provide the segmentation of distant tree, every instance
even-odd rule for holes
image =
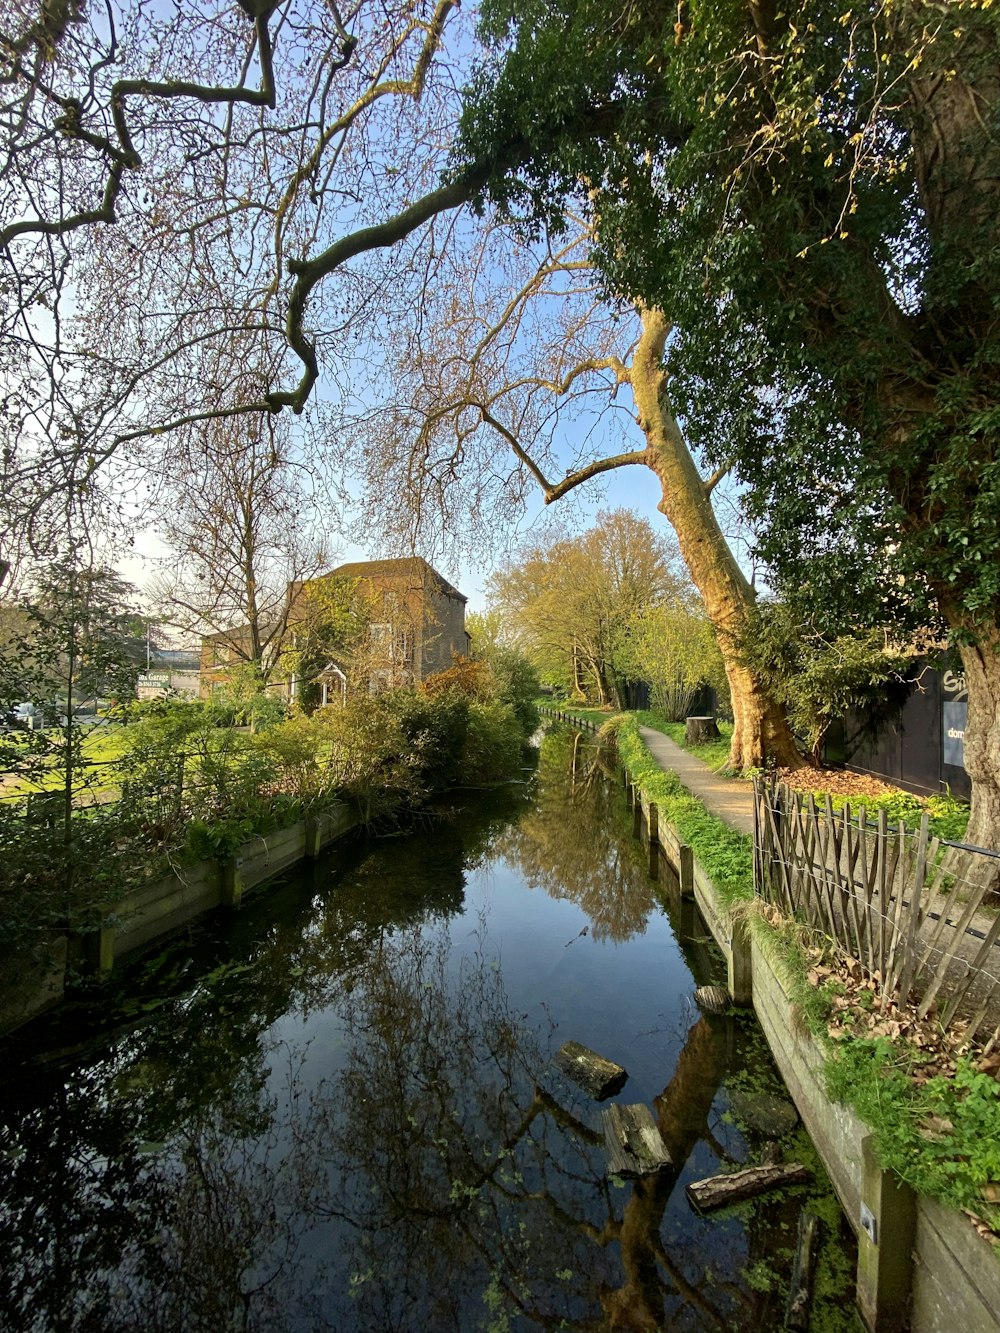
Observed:
[[[649,683],[651,705],[672,720],[683,720],[691,711],[690,706],[699,686],[712,685],[725,710],[728,706],[728,686],[725,665],[714,630],[697,596],[666,596],[635,614],[622,625],[615,651],[619,670],[630,678]]]
[[[208,635],[234,631],[225,641],[231,659],[254,670],[265,683],[272,675],[287,638],[292,607],[290,588],[316,575],[329,561],[326,538],[334,524],[317,500],[312,474],[294,457],[286,423],[267,418],[261,423],[208,422],[186,433],[169,481],[160,488],[164,537],[178,552],[152,582],[150,592],[164,621],[189,634]]]
[[[580,698],[592,698],[600,704],[622,702],[622,678],[615,650],[625,625],[663,597],[685,586],[676,553],[664,538],[655,534],[649,524],[625,509],[599,514],[596,526],[579,537],[568,538],[524,552],[521,558],[509,562],[491,581],[491,598],[518,635],[518,643],[548,683],[559,685]]]
[[[134,696],[136,679],[145,662],[148,620],[138,609],[136,589],[112,570],[101,566],[82,566],[70,558],[52,563],[36,573],[20,601],[25,617],[24,698],[46,704],[50,709],[57,700],[63,712],[70,715],[86,700],[104,697],[120,702]]]
[[[733,649],[743,621],[752,611],[757,596],[719,521],[714,501],[731,468],[728,462],[693,447],[675,408],[665,352],[676,334],[667,310],[611,293],[591,262],[597,232],[568,215],[558,221],[569,233],[558,246],[527,243],[520,228],[493,220],[465,253],[453,248],[442,261],[437,282],[419,294],[421,317],[393,332],[395,378],[385,404],[367,419],[358,439],[370,482],[372,525],[398,525],[409,534],[446,528],[454,541],[493,542],[516,522],[531,491],[540,491],[546,505],[568,506],[583,486],[598,486],[612,470],[641,469],[672,532],[723,653],[734,720],[729,763],[741,769],[773,760],[789,767],[803,762],[780,704]]]
[[[74,796],[89,780],[82,750],[84,729],[79,725],[78,712],[84,701],[106,699],[120,704],[134,697],[136,680],[145,661],[148,623],[136,606],[136,590],[113,571],[99,566],[87,566],[68,556],[38,570],[15,601],[4,605],[0,684],[5,704],[30,701],[50,727],[33,730],[14,745],[8,735],[3,756],[10,768],[33,780],[59,773],[64,842],[71,841]]]
[[[489,660],[492,654],[505,647],[513,647],[516,642],[516,634],[499,607],[494,606],[484,611],[467,611],[465,623],[471,642],[471,653],[474,658],[482,658]]]

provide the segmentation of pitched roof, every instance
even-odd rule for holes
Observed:
[[[422,582],[430,576],[438,585],[444,594],[466,602],[467,598],[437,572],[423,557],[415,556],[346,563],[319,577],[324,578],[338,576],[348,578],[418,578]]]

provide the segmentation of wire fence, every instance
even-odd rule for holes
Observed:
[[[990,1050],[1000,1041],[1000,913],[996,888],[1000,871],[1000,856],[983,849],[930,837],[926,815],[916,833],[901,823],[890,826],[884,809],[873,824],[862,807],[853,817],[849,804],[836,814],[828,795],[823,806],[785,785],[758,779],[754,782],[754,879],[757,892],[778,909],[828,936],[857,963],[875,987],[877,1007],[884,1014],[891,1004],[912,1003],[920,1020],[934,1013],[945,1029],[961,1024],[968,1039],[985,1039]]]

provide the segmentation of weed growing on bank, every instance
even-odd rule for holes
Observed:
[[[621,761],[647,800],[658,803],[662,815],[675,829],[681,840],[689,845],[717,888],[723,905],[727,908],[753,897],[752,862],[752,842],[750,838],[727,825],[709,813],[703,804],[683,788],[675,773],[662,769],[647,748],[639,730],[640,723],[634,714],[620,714],[607,724],[602,734],[615,736]]]

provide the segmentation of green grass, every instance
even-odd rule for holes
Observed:
[[[126,751],[126,728],[122,726],[108,727],[97,724],[89,728],[81,740],[80,756],[85,766],[75,774],[74,791],[81,791],[93,788],[117,787],[117,779],[112,768],[104,769],[103,765],[114,765]],[[34,770],[29,778],[15,767],[0,775],[0,782],[4,795],[9,797],[24,796],[32,793],[62,790],[64,783],[64,773],[61,766],[62,732],[56,728],[42,733],[50,743],[51,753],[43,758],[44,766],[40,771]]]
[[[720,738],[704,744],[691,746],[685,743],[685,723],[669,721],[660,713],[655,710],[640,710],[634,714],[641,724],[659,731],[666,735],[683,748],[703,761],[713,772],[727,769],[733,724],[725,721],[718,721]]]
[[[725,909],[753,898],[752,861],[752,840],[710,813],[703,804],[683,787],[675,773],[662,769],[641,738],[637,714],[620,714],[613,721],[620,759],[647,800],[657,803],[664,819],[674,827],[681,840],[689,845],[714,884]]]

